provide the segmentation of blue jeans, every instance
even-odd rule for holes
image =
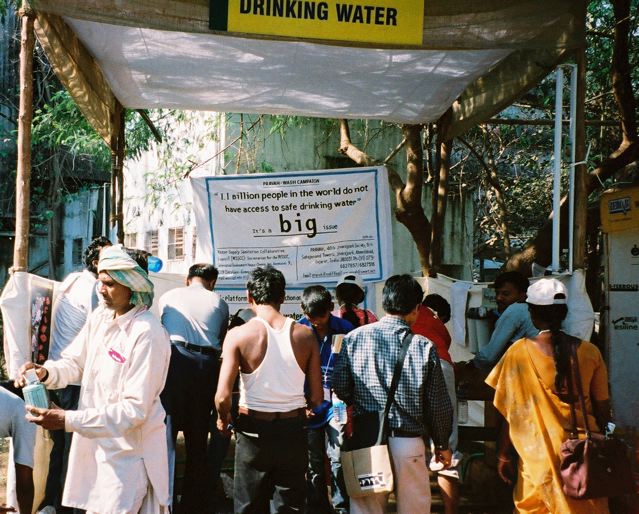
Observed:
[[[333,418],[324,427],[317,429],[308,429],[308,435],[309,463],[307,475],[307,502],[308,514],[321,514],[333,512],[344,513],[348,512],[349,502],[345,487],[340,459],[340,451],[343,441],[345,424],[338,422]],[[331,501],[329,504],[327,486],[329,482],[326,476],[325,455],[329,459],[331,471],[330,483],[331,487]]]

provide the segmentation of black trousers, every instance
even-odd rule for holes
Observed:
[[[183,431],[185,442],[186,460],[184,477],[182,483],[182,494],[178,512],[193,514],[207,513],[207,494],[203,493],[211,487],[207,482],[208,471],[207,460],[207,442],[210,421],[219,372],[219,357],[217,353],[208,355],[191,351],[176,345],[172,345],[170,364],[165,387],[160,397],[169,418],[167,425],[171,427],[171,435],[175,444],[178,431]]]
[[[305,511],[306,492],[306,470],[308,463],[307,441],[303,417],[266,421],[257,420],[240,414],[237,424],[235,457],[234,510],[236,514],[265,514],[273,511],[280,514],[301,513]]]

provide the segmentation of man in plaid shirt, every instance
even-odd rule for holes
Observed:
[[[452,458],[448,443],[452,427],[453,413],[436,350],[433,344],[423,336],[415,335],[408,349],[395,397],[389,413],[389,449],[393,465],[398,514],[430,513],[431,500],[429,476],[424,438],[429,437],[434,441],[437,461],[448,467]],[[360,327],[346,335],[333,375],[333,385],[336,395],[349,404],[354,405],[354,416],[369,411],[383,411],[404,337],[416,319],[423,295],[421,287],[411,275],[397,275],[387,279],[383,292],[383,305],[386,315],[378,322]],[[351,514],[383,514],[388,495],[380,493],[357,499],[351,499]]]

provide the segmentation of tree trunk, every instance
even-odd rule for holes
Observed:
[[[444,222],[449,186],[450,158],[452,151],[452,140],[441,141],[438,134],[438,149],[439,157],[438,161],[439,165],[438,173],[434,175],[432,196],[431,233],[430,262],[430,274],[434,277],[438,273],[441,265],[442,257],[442,241]]]
[[[407,170],[406,183],[404,187],[395,191],[396,201],[395,215],[397,220],[406,226],[416,244],[423,276],[428,276],[430,269],[429,261],[430,249],[431,225],[423,210],[422,203],[422,194],[424,177],[423,154],[421,139],[422,125],[403,125],[402,129],[406,144]]]

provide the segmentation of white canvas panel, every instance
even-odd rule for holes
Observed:
[[[83,43],[98,61],[115,95],[124,106],[130,108],[152,108],[157,107],[228,112],[246,112],[301,115],[329,118],[372,118],[395,122],[416,123],[436,121],[471,82],[502,60],[510,51],[501,49],[448,51],[357,48],[298,42],[262,40],[205,34],[174,32],[111,25],[65,18]]]

